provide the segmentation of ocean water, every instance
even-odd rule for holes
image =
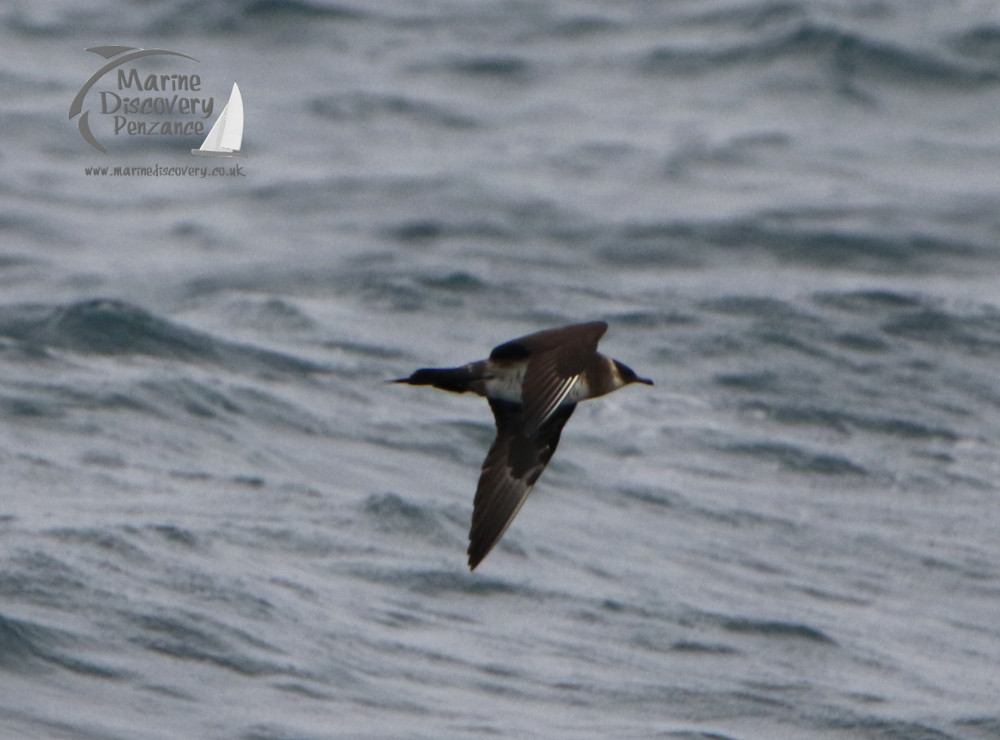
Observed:
[[[10,2],[0,12],[0,462],[0,737],[103,740],[316,740],[332,738],[583,738],[977,740],[1000,736],[1000,5],[978,0],[745,0],[360,3],[294,0],[134,3]],[[538,329],[597,318],[611,324],[601,349],[655,380],[579,406],[551,464],[500,546],[470,575],[464,553],[473,492],[494,427],[483,399],[383,383],[422,366],[480,360],[499,342]],[[186,152],[198,139],[101,134],[108,154],[91,149],[67,115],[72,98],[103,61],[84,48],[112,44],[176,50],[194,56],[219,97],[237,80],[247,113],[240,176],[93,176],[86,168],[204,165]]]

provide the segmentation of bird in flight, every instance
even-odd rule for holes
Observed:
[[[495,418],[497,435],[483,463],[474,503],[468,550],[468,565],[473,571],[500,539],[518,512],[555,451],[562,430],[579,402],[607,394],[632,383],[654,384],[622,363],[597,352],[597,344],[609,326],[604,322],[596,321],[549,329],[508,341],[494,348],[488,359],[472,362],[459,367],[418,369],[411,376],[390,382],[429,386],[456,393],[472,392],[487,398]]]

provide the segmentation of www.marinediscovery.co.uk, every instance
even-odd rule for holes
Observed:
[[[89,176],[130,177],[188,177],[197,178],[220,177],[246,177],[246,172],[241,164],[214,167],[187,165],[181,166],[162,166],[158,164],[147,166],[93,166],[84,168],[85,174]]]

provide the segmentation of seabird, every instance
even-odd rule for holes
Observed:
[[[572,414],[578,402],[607,394],[632,383],[653,384],[651,380],[639,377],[632,369],[620,362],[597,352],[598,342],[609,326],[604,322],[596,321],[545,330],[508,341],[494,348],[488,359],[452,368],[421,368],[409,376],[389,382],[431,386],[454,393],[472,392],[487,398],[495,418],[497,435],[483,463],[475,499],[469,537],[468,564],[473,571],[497,543],[513,520],[556,449],[562,429]]]

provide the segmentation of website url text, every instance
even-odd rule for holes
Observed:
[[[118,166],[84,167],[85,175],[103,177],[190,177],[194,178],[223,177],[246,177],[246,173],[241,164],[211,167],[186,165],[182,166],[171,166],[167,167],[156,164],[151,166]]]

